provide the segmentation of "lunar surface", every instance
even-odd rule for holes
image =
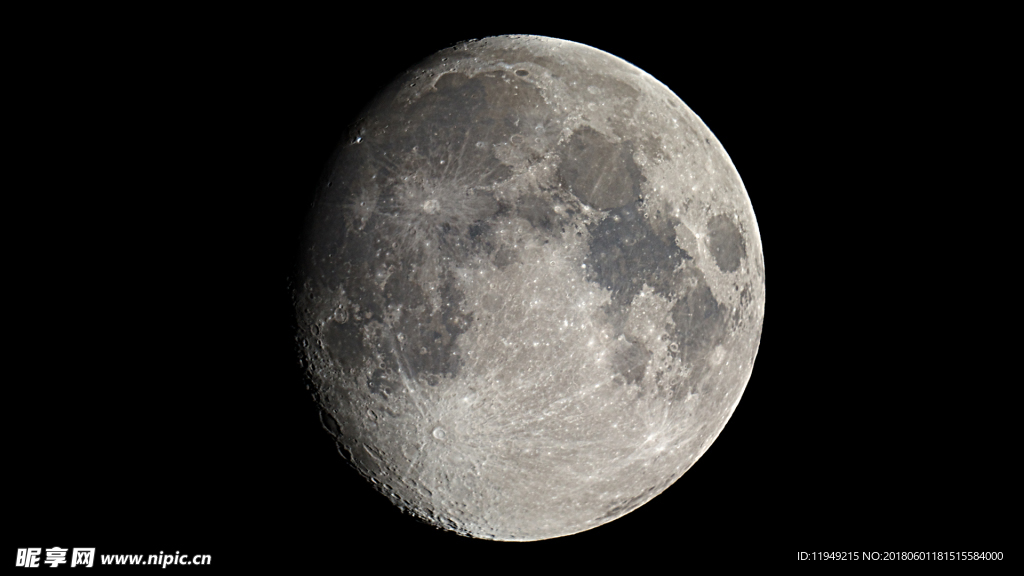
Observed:
[[[434,54],[395,80],[359,116],[326,171],[306,229],[295,296],[303,358],[327,427],[353,466],[396,505],[428,523],[471,537],[524,542],[573,534],[607,523],[643,505],[680,478],[711,445],[732,415],[749,379],[760,338],[765,298],[763,254],[753,210],[738,173],[717,138],[675,94],[641,69],[595,48],[552,38],[521,36],[470,41]]]

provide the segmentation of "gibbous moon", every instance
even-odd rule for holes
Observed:
[[[749,378],[760,340],[765,294],[762,248],[753,210],[740,178],[723,147],[693,111],[658,80],[621,59],[585,45],[544,37],[506,36],[463,43],[430,56],[383,89],[358,118],[329,165],[309,217],[295,297],[305,365],[324,413],[324,422],[351,463],[397,506],[436,527],[487,540],[530,541],[569,535],[605,524],[643,505],[680,478],[715,440],[736,408]]]

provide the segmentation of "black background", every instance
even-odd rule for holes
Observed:
[[[352,569],[358,557],[385,567],[495,565],[558,558],[574,563],[640,558],[678,566],[748,562],[792,566],[799,551],[1012,551],[1003,521],[1020,510],[1009,490],[1016,435],[1004,414],[1012,379],[998,373],[1011,358],[998,334],[973,322],[1005,313],[993,298],[975,293],[993,270],[971,254],[970,245],[992,246],[986,222],[957,212],[982,190],[963,185],[965,171],[982,170],[974,141],[968,117],[977,112],[949,88],[983,80],[945,29],[883,18],[823,14],[807,26],[793,14],[693,14],[560,21],[516,15],[456,25],[444,14],[391,14],[383,7],[372,14],[280,13],[136,15],[121,26],[95,12],[55,22],[49,17],[28,17],[7,77],[16,99],[8,211],[8,345],[7,554],[21,547],[97,547],[99,553],[209,553],[220,570],[265,566]],[[582,534],[536,543],[494,543],[447,534],[402,515],[346,466],[321,426],[296,361],[288,280],[302,222],[321,171],[353,115],[390,78],[429,54],[462,40],[506,33],[542,34],[588,44],[628,60],[661,80],[701,117],[725,147],[744,180],[759,224],[766,262],[767,303],[761,346],[748,388],[729,425],[701,460],[666,492],[624,518]]]

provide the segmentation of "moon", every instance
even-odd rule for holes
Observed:
[[[383,89],[354,122],[325,171],[304,234],[295,298],[302,362],[322,411],[324,425],[352,465],[399,508],[437,527],[475,538],[529,542],[577,533],[605,524],[645,504],[681,477],[713,443],[733,413],[749,380],[760,339],[765,297],[763,252],[753,209],[735,166],[711,131],[668,87],[624,60],[583,44],[536,36],[504,36],[464,42],[426,58]]]

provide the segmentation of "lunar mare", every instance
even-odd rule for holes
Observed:
[[[745,189],[726,152],[700,119],[671,90],[631,64],[593,48],[562,40],[521,35],[466,42],[432,55],[397,79],[366,108],[333,158],[309,216],[296,299],[304,361],[328,428],[351,463],[396,505],[431,524],[468,536],[499,540],[537,540],[572,534],[609,522],[639,507],[671,485],[709,448],[735,409],[750,376],[759,341],[764,309],[764,264],[756,221]]]

